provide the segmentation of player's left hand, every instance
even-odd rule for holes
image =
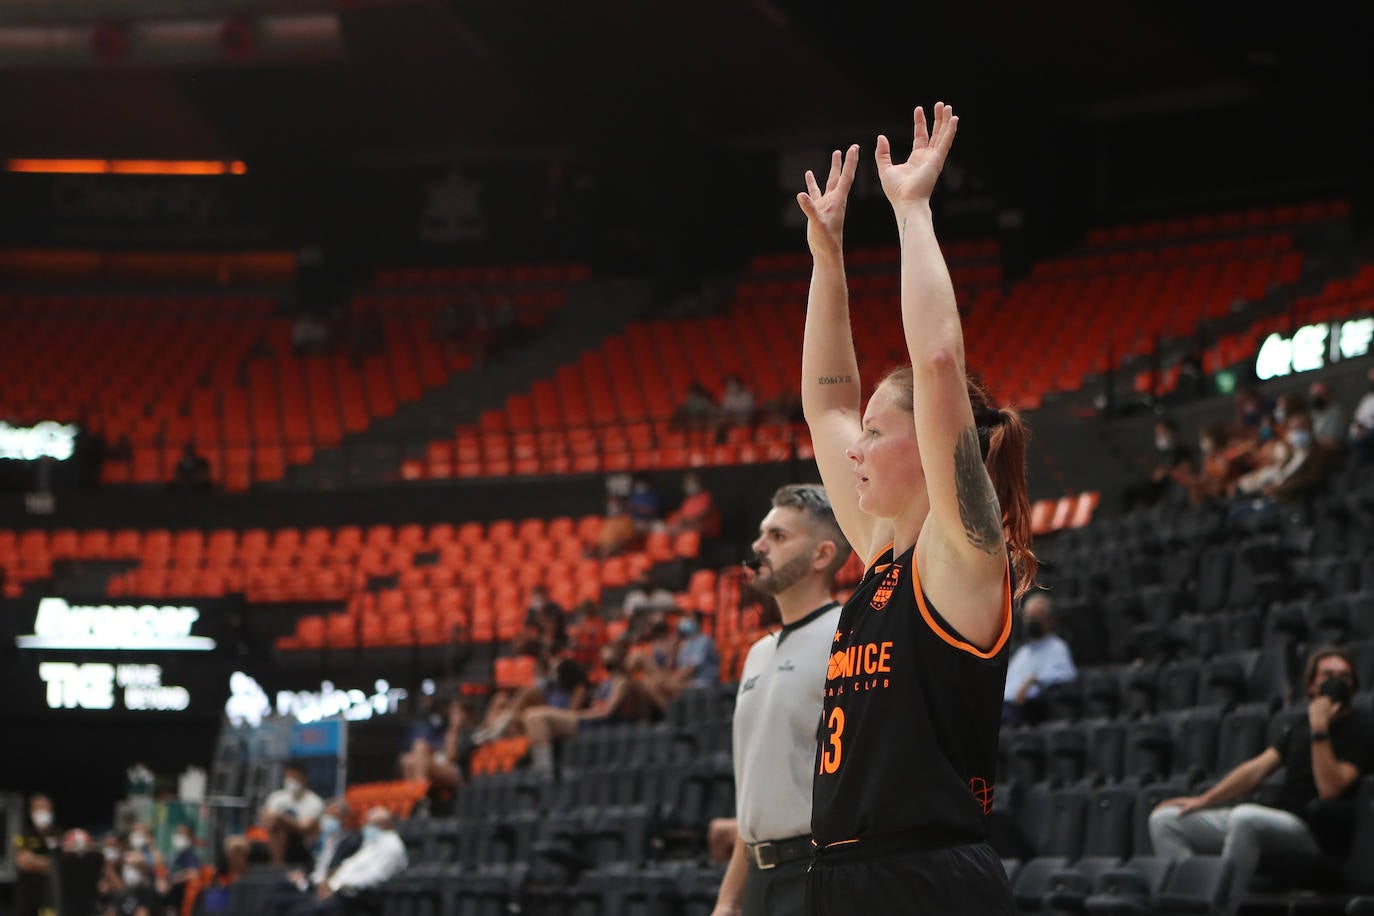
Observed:
[[[917,107],[914,112],[914,139],[911,153],[907,161],[899,165],[893,163],[889,141],[885,135],[878,136],[875,155],[881,184],[889,201],[899,216],[909,207],[929,200],[942,169],[957,130],[958,120],[951,107],[937,102],[934,111],[934,127],[928,130],[924,109]]]

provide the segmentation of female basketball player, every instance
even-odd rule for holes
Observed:
[[[859,151],[835,152],[824,191],[809,171],[798,201],[808,218],[808,241],[814,261],[803,348],[803,403],[822,477],[845,536],[871,560],[864,578],[842,611],[829,663],[814,783],[813,831],[817,852],[808,887],[812,916],[862,914],[1011,914],[1016,911],[999,858],[987,843],[986,815],[991,809],[1012,597],[1034,580],[1025,476],[1025,430],[1015,411],[990,407],[985,390],[966,377],[962,333],[952,284],[934,232],[929,200],[956,132],[957,120],[949,108],[937,103],[932,133],[920,108],[915,111],[915,141],[908,161],[894,165],[886,137],[878,137],[876,156],[882,186],[894,211],[901,239],[901,318],[911,364],[885,377],[860,415],[861,389],[850,329],[842,255],[843,217]]]

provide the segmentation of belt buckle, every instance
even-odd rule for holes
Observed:
[[[776,867],[778,863],[776,857],[774,844],[769,842],[762,842],[748,847],[754,860],[756,867],[760,870],[770,870]],[[765,851],[774,854],[765,860]]]

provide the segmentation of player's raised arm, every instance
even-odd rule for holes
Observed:
[[[832,155],[829,175],[823,189],[809,170],[805,176],[807,191],[798,194],[798,202],[808,219],[807,240],[814,260],[808,299],[803,346],[801,390],[803,411],[811,433],[816,461],[836,518],[849,543],[867,560],[875,546],[876,520],[859,509],[851,465],[844,452],[857,437],[861,427],[861,386],[851,331],[843,256],[843,228],[848,196],[857,168],[859,148],[854,144],[843,155],[837,150]]]
[[[914,110],[915,136],[910,156],[902,165],[893,164],[887,137],[878,137],[876,156],[882,186],[894,209],[902,244],[901,275],[902,324],[913,371],[913,404],[916,434],[930,503],[929,546],[944,567],[954,567],[959,577],[975,587],[1000,583],[1006,564],[1002,509],[983,459],[967,383],[963,335],[952,282],[935,234],[929,200],[954,139],[958,122],[950,107],[936,103],[933,129],[928,131],[923,109]],[[953,625],[968,636],[986,644],[998,624],[1001,609],[996,602],[987,602],[969,619],[950,619]],[[947,616],[963,618],[958,607],[948,607]]]

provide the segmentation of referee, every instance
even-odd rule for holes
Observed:
[[[796,916],[804,914],[806,872],[812,856],[811,821],[813,771],[826,668],[841,606],[831,599],[835,577],[851,551],[835,519],[824,489],[817,484],[786,485],[777,491],[752,548],[757,566],[753,587],[776,598],[782,621],[781,629],[762,638],[750,648],[739,685],[733,725],[733,748],[738,830],[731,859],[719,891],[713,916]]]

